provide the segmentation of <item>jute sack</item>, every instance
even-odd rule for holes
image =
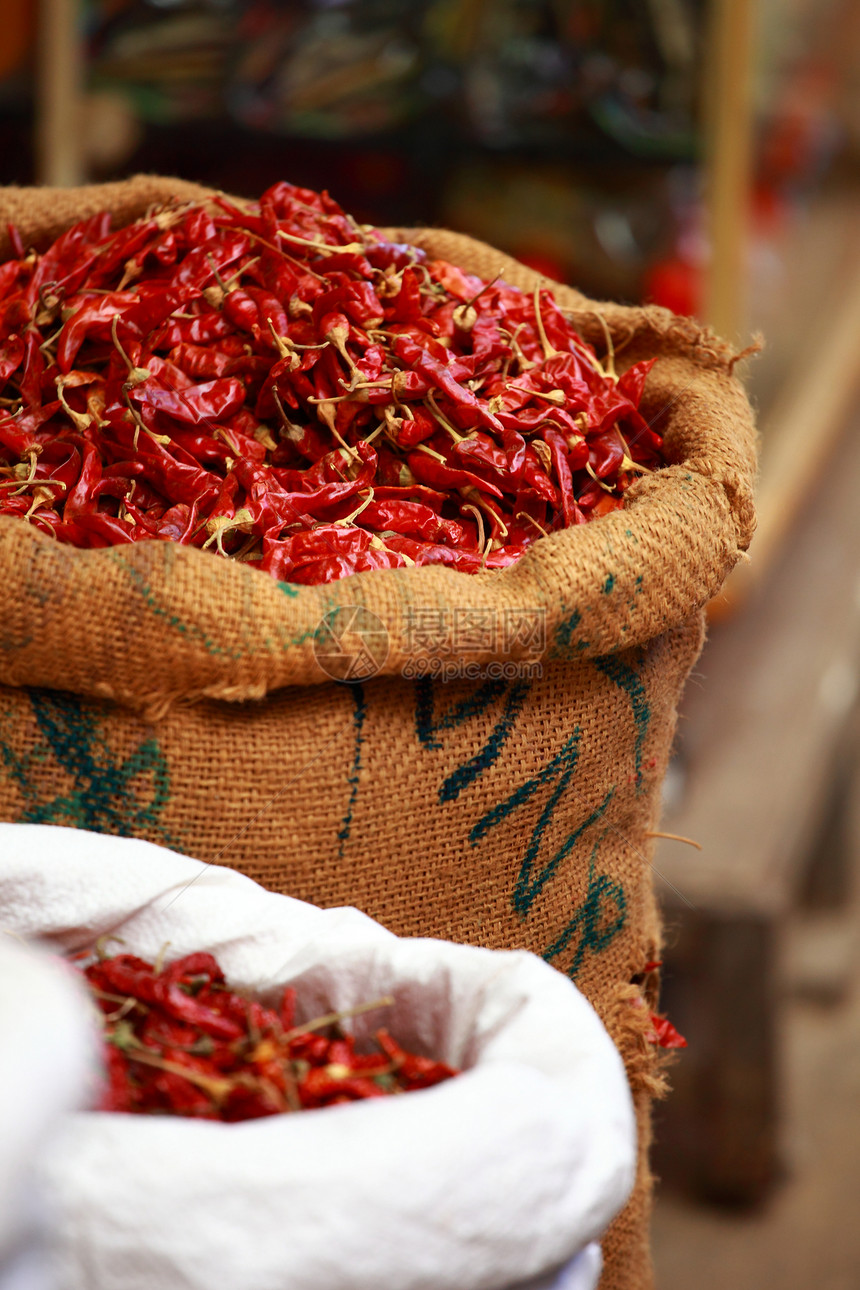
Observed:
[[[88,552],[62,546],[17,520],[0,520],[0,572],[5,594],[0,636],[0,819],[69,825],[142,837],[245,872],[272,889],[326,906],[353,903],[397,933],[534,951],[575,980],[603,1018],[624,1059],[638,1115],[640,1160],[637,1189],[605,1238],[602,1290],[646,1290],[652,1283],[649,1253],[649,1107],[662,1082],[639,984],[645,963],[658,957],[660,936],[649,859],[681,687],[703,643],[703,607],[750,542],[755,431],[728,350],[711,336],[661,310],[592,303],[570,288],[550,284],[584,336],[602,351],[608,326],[621,365],[656,356],[642,411],[664,431],[670,466],[635,483],[624,510],[540,541],[510,569],[471,577],[440,567],[373,572],[321,587],[290,586],[208,552],[156,542]],[[179,181],[140,177],[123,183],[76,190],[8,190],[0,196],[0,228],[14,220],[27,243],[41,247],[76,220],[106,207],[123,223],[158,201],[204,198],[204,191]],[[397,235],[488,279],[497,276],[532,291],[539,275],[485,246],[450,232],[402,229]]]

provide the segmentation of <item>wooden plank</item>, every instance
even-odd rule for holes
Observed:
[[[858,846],[860,839],[860,704],[858,704],[834,752],[829,797],[820,803],[819,826],[814,850],[810,856],[799,895],[801,906],[807,914],[812,912],[843,916],[855,893]]]
[[[716,605],[715,618],[737,608],[757,584],[768,576],[781,548],[800,513],[860,395],[860,257],[856,257],[826,326],[819,331],[817,342],[810,345],[766,419],[762,429],[761,477],[757,495],[758,526],[751,551],[751,561],[736,567]]]
[[[77,0],[40,0],[36,87],[36,143],[37,179],[40,184],[63,187],[85,183],[81,104],[83,81],[83,45],[80,27],[82,15]]]
[[[789,916],[806,894],[832,904],[844,896],[845,856],[832,855],[817,884],[805,881],[810,861],[821,864],[822,842],[835,846],[838,830],[828,840],[823,825],[848,807],[856,779],[858,687],[860,668],[860,526],[854,518],[860,479],[860,427],[855,420],[844,432],[828,464],[827,477],[806,497],[802,519],[790,534],[765,586],[755,588],[738,616],[715,627],[683,706],[680,763],[686,767],[680,805],[667,815],[662,827],[701,841],[702,854],[664,840],[654,859],[667,927],[665,1010],[690,1043],[673,1072],[674,1091],[658,1122],[657,1171],[671,1184],[702,1199],[754,1203],[766,1193],[779,1170],[782,1087],[778,1047],[781,943]]]
[[[735,619],[715,625],[699,666],[697,683],[688,687],[680,730],[682,761],[688,771],[682,804],[661,826],[702,842],[701,855],[674,843],[662,843],[655,859],[657,869],[695,905],[746,910],[782,909],[792,902],[818,823],[820,805],[826,798],[838,741],[854,706],[860,662],[860,524],[853,521],[860,489],[860,437],[854,426],[838,443],[824,481],[805,499],[804,512],[765,585],[757,587]]]

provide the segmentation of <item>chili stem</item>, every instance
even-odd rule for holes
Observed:
[[[455,444],[463,443],[468,436],[460,435],[447,420],[440,410],[431,389],[426,396],[426,401],[438,422],[449,434],[452,438]]]
[[[337,1023],[344,1019],[357,1016],[379,1008],[392,1006],[394,1002],[393,996],[384,996],[379,999],[350,1008],[325,1014],[307,1023],[284,1032],[281,1041],[288,1041],[299,1035]]]
[[[463,503],[461,507],[461,511],[470,511],[475,517],[477,525],[477,542],[478,548],[483,550],[486,541],[483,517],[478,507],[471,503]]]
[[[557,355],[558,352],[549,344],[546,333],[542,317],[540,303],[540,286],[536,285],[534,292],[534,308],[538,332],[546,360]]]
[[[209,1094],[216,1103],[222,1102],[236,1084],[249,1082],[241,1077],[237,1080],[219,1079],[203,1075],[180,1065],[155,1056],[145,1055],[138,1050],[125,1050],[125,1056],[129,1059],[177,1075],[200,1087]]]
[[[545,537],[549,535],[547,530],[543,529],[541,525],[531,516],[524,512],[518,512],[514,518],[527,520],[529,522],[536,528],[541,535]]]
[[[604,316],[601,312],[597,312],[596,315],[604,333],[607,349],[605,368],[605,373],[612,381],[617,383],[618,378],[616,373],[615,364],[615,350],[611,334],[608,325]]]

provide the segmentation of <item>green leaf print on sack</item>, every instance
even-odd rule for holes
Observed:
[[[140,836],[180,849],[159,818],[170,799],[170,778],[166,760],[156,738],[144,739],[129,756],[119,762],[109,746],[95,706],[85,705],[71,694],[35,689],[27,691],[40,738],[26,753],[20,754],[4,739],[0,739],[0,758],[10,778],[17,784],[26,804],[17,818],[22,823],[60,824],[120,836]],[[72,781],[66,791],[56,792],[58,770]]]

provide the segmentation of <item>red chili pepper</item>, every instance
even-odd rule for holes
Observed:
[[[181,318],[171,317],[149,340],[153,348],[163,347],[168,348],[184,343],[196,345],[204,345],[221,340],[234,334],[234,327],[221,313],[212,312]]]
[[[435,260],[427,263],[426,267],[429,275],[433,280],[441,283],[452,296],[462,302],[471,300],[481,291],[485,284],[480,278],[466,273],[458,267],[442,260]]]
[[[408,1053],[390,1036],[386,1030],[381,1029],[376,1032],[377,1042],[392,1062],[396,1064],[400,1072],[412,1088],[427,1087],[450,1078],[455,1072],[445,1064],[434,1060]]]
[[[430,455],[417,450],[408,454],[407,461],[417,481],[442,490],[458,490],[465,487],[473,487],[502,501],[503,493],[499,488],[467,470],[449,466],[447,462],[438,458],[438,454]]]
[[[295,989],[291,987],[285,987],[283,993],[281,1003],[278,1014],[281,1026],[285,1031],[289,1031],[294,1025],[297,993]]]
[[[237,378],[220,378],[179,391],[159,388],[148,382],[131,392],[131,397],[135,402],[146,405],[181,422],[193,425],[223,421],[239,410],[244,402],[245,387]]]
[[[405,365],[418,373],[448,396],[457,411],[463,413],[467,420],[478,423],[501,433],[502,427],[496,416],[489,411],[472,392],[460,385],[457,381],[439,361],[431,356],[424,347],[408,337],[396,335],[392,339],[392,350]]]
[[[179,256],[182,244],[176,232],[172,230],[164,232],[153,241],[147,249],[145,259],[154,259],[158,265],[165,267],[171,267],[176,263]]]
[[[224,297],[222,305],[222,311],[225,319],[236,328],[254,334],[255,328],[259,334],[266,321],[260,317],[260,311],[257,303],[247,291],[238,288],[227,293]]]
[[[119,1049],[111,1045],[105,1045],[104,1054],[107,1078],[102,1093],[98,1109],[104,1111],[130,1112],[136,1109],[137,1101],[129,1080],[129,1066]]]
[[[256,286],[248,286],[246,290],[248,295],[257,306],[259,322],[253,334],[257,344],[269,351],[276,349],[276,342],[272,332],[279,337],[287,335],[289,328],[288,316],[281,302],[268,291]]]
[[[200,289],[216,280],[217,276],[228,271],[241,258],[249,253],[251,245],[249,238],[241,233],[222,231],[216,232],[208,216],[200,210],[193,219],[209,221],[212,232],[207,236],[201,236],[202,229],[190,223],[186,232],[192,247],[171,276],[169,282],[172,288],[185,289],[185,297],[188,298],[188,288]]]
[[[544,439],[550,450],[552,463],[558,483],[565,523],[570,526],[580,521],[578,517],[578,510],[574,496],[571,468],[567,456],[567,446],[563,437],[557,430],[547,426],[544,430]]]
[[[475,430],[470,436],[454,444],[448,455],[467,467],[486,467],[499,488],[509,488],[512,492],[515,479],[510,470],[507,454],[489,435]],[[521,438],[523,459],[525,455],[525,443]]]
[[[614,477],[618,472],[626,455],[625,446],[617,429],[614,426],[601,434],[589,439],[588,444],[589,461],[596,475],[601,478]]]
[[[26,408],[31,412],[35,412],[42,407],[42,381],[46,367],[45,359],[40,347],[39,333],[33,328],[29,328],[26,333],[25,346],[25,354],[23,360],[23,373],[19,382],[19,393]]]
[[[660,439],[638,412],[650,363],[637,363],[618,378],[606,371],[544,290],[530,297],[501,282],[487,283],[354,223],[329,196],[278,183],[247,211],[216,197],[217,214],[201,206],[159,210],[112,234],[108,216],[96,216],[67,231],[43,255],[29,254],[0,267],[0,433],[1,509],[79,546],[162,538],[217,548],[300,582],[324,581],[368,570],[438,562],[469,572],[509,565],[539,536],[621,505],[633,471],[661,465]],[[314,524],[348,531],[309,557],[293,539]],[[66,438],[70,442],[49,460],[48,449]]]
[[[190,505],[181,503],[169,508],[153,523],[157,534],[161,539],[169,540],[182,544],[189,544],[198,528],[198,507],[196,502]],[[127,503],[128,509],[132,510],[131,504]]]
[[[370,240],[365,249],[365,255],[372,266],[378,269],[391,268],[398,271],[416,264],[423,264],[427,258],[424,250],[411,244],[393,243],[384,238],[377,229],[369,233]]]
[[[413,482],[411,485],[402,487],[396,486],[382,486],[374,483],[374,499],[379,502],[386,501],[402,501],[415,500],[424,502],[438,513],[450,497],[446,492],[433,489]]]
[[[87,279],[90,286],[100,286],[111,280],[116,271],[141,250],[158,231],[157,221],[153,218],[140,220],[114,233],[100,248]]]
[[[11,452],[15,458],[23,460],[32,452],[40,452],[41,444],[37,439],[31,428],[26,424],[24,419],[13,420],[4,409],[0,409],[0,444]]]
[[[75,225],[64,233],[39,257],[30,281],[29,296],[31,305],[35,305],[43,288],[48,284],[61,285],[67,296],[76,292],[98,258],[100,246],[109,235],[111,215],[105,211]]]
[[[125,307],[136,302],[136,296],[130,292],[114,292],[94,298],[88,298],[62,326],[57,353],[57,363],[62,373],[70,372],[81,345],[91,336],[102,341],[109,341],[111,337],[111,321],[115,315],[122,314]]]
[[[383,307],[370,282],[346,280],[332,290],[322,294],[314,301],[313,312],[314,320],[318,323],[326,313],[335,311],[345,314],[351,322],[365,329],[382,326],[385,315]]]
[[[402,535],[394,535],[385,537],[385,546],[392,555],[404,556],[414,565],[439,564],[467,573],[476,573],[489,569],[505,567],[515,561],[517,555],[507,547],[484,554],[474,547],[468,548],[461,547],[455,548],[437,544],[432,544]]]
[[[0,302],[0,336],[7,337],[16,332],[25,330],[30,323],[33,311],[32,307],[27,301],[23,292],[17,291]]]
[[[399,418],[395,423],[397,427],[397,444],[404,449],[412,448],[432,437],[438,430],[438,424],[423,407],[412,407],[410,411],[412,415]]]
[[[687,1041],[667,1019],[652,1012],[650,1017],[653,1028],[653,1034],[650,1041],[656,1043],[662,1048],[671,1049],[687,1047]]]
[[[189,304],[195,293],[187,287],[174,287],[159,281],[151,283],[141,282],[137,286],[135,303],[121,310],[123,326],[142,336],[147,336],[168,319],[176,310]]]
[[[6,225],[7,233],[14,253],[19,259],[23,259],[26,253],[20,233],[17,227],[14,223],[8,222]]]
[[[414,267],[408,266],[402,270],[400,290],[385,310],[387,318],[394,321],[407,323],[420,321],[423,317],[423,303],[420,290],[421,276]]]
[[[454,521],[441,518],[432,508],[417,501],[376,501],[375,497],[361,512],[363,523],[370,526],[378,532],[387,531],[420,538],[426,542],[443,544],[455,547],[465,544],[465,532],[462,525]]]
[[[198,465],[179,460],[177,456],[167,452],[163,446],[148,436],[141,434],[136,456],[142,464],[147,478],[160,493],[172,503],[183,502],[191,505],[196,504],[202,509],[217,497],[221,483],[220,477]]]
[[[229,373],[229,369],[236,359],[235,355],[223,349],[210,346],[198,346],[185,342],[181,342],[170,350],[169,361],[182,370],[188,378],[217,378]]]
[[[26,344],[23,337],[16,333],[12,333],[0,347],[0,387],[18,370],[24,358],[26,350]]]
[[[66,493],[63,513],[64,519],[74,521],[87,514],[95,513],[97,501],[95,490],[102,477],[102,463],[95,446],[90,442],[82,438],[78,442],[82,462],[79,476],[74,486]]]

